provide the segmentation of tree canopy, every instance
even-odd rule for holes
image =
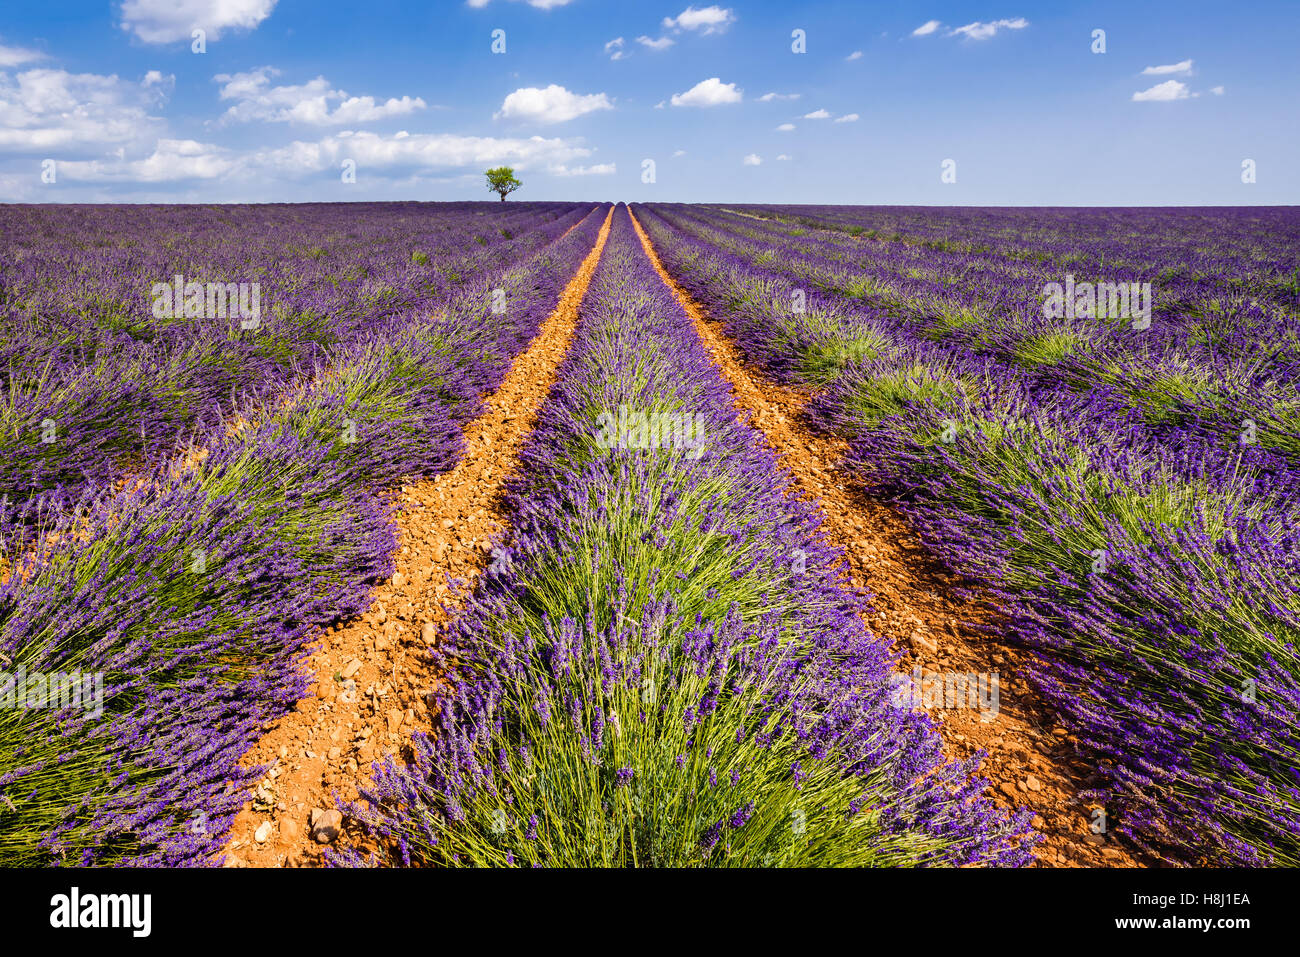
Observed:
[[[507,194],[521,187],[522,183],[515,177],[513,169],[509,167],[504,166],[490,169],[486,172],[488,189],[499,193],[501,200],[505,200]]]

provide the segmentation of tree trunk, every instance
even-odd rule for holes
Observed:
[[[500,195],[500,200],[504,202],[506,199],[506,195],[503,191]]]

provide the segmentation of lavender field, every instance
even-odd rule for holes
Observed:
[[[460,454],[462,427],[533,335],[600,225],[592,204],[486,205],[270,208],[6,209],[3,299],[6,355],[3,422],[4,490],[0,647],[13,706],[0,710],[0,856],[7,864],[201,864],[219,849],[251,773],[237,765],[266,722],[292,708],[310,682],[299,659],[320,627],[368,608],[369,584],[391,572],[396,539],[386,495],[405,477],[445,470]],[[232,278],[260,285],[256,311],[212,316],[206,284]],[[198,318],[157,319],[155,285],[193,281]],[[77,694],[92,675],[94,696]]]
[[[1300,213],[1294,208],[1071,209],[466,202],[220,206],[0,206],[0,861],[11,866],[722,866],[1300,865]],[[800,489],[810,478],[841,494],[854,528],[890,513],[980,613],[976,622],[919,621],[912,647],[876,625],[895,614],[889,589],[856,587],[855,569],[896,574],[830,530],[838,519]],[[1089,770],[1082,776],[1047,750],[1029,756],[1030,777],[999,770],[1024,739],[1000,733],[998,696],[923,700],[908,673],[935,640],[974,646],[1002,661],[1006,709],[1033,701],[1045,737]],[[1066,803],[1014,782],[1055,776],[1074,790]],[[408,686],[383,681],[397,657],[420,663]],[[972,711],[978,749],[954,744],[961,711]],[[803,448],[839,448],[828,471],[807,466]],[[778,418],[746,398],[756,391],[786,397]]]
[[[717,316],[746,355],[776,380],[816,390],[808,412],[817,427],[848,439],[847,468],[904,510],[935,553],[989,590],[1012,639],[1033,650],[1033,681],[1093,757],[1123,835],[1160,858],[1247,865],[1300,863],[1297,617],[1300,597],[1295,537],[1300,496],[1300,215],[1294,210],[936,210],[891,208],[651,206],[646,226],[687,288]]]

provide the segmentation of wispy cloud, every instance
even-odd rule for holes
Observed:
[[[1191,58],[1172,64],[1153,66],[1148,66],[1142,70],[1142,75],[1159,75],[1182,74],[1191,73],[1193,65],[1193,61]]]
[[[1177,80],[1169,80],[1153,86],[1146,90],[1133,93],[1132,100],[1139,102],[1147,102],[1170,101],[1188,98],[1190,94],[1186,84]]]
[[[913,36],[925,36],[933,34],[940,28],[941,24],[940,20],[929,20],[911,32]]]
[[[827,119],[831,117],[831,115],[826,109],[818,109],[816,110],[804,115],[803,119],[816,120]]]
[[[412,173],[444,169],[469,169],[505,163],[521,170],[542,166],[557,176],[605,175],[615,172],[614,163],[571,167],[566,164],[591,156],[592,150],[572,140],[535,137],[514,139],[446,134],[410,134],[403,131],[390,135],[346,131],[315,141],[297,141],[278,148],[243,152],[191,140],[159,138],[149,154],[129,159],[120,150],[115,158],[60,162],[59,177],[85,182],[164,183],[275,176],[296,179],[311,177],[327,169],[337,169],[342,158],[353,159],[377,177],[408,176]]]
[[[776,129],[777,131],[788,132],[795,130],[796,128],[795,124],[787,122],[779,125]]]
[[[849,113],[835,119],[834,123],[847,123],[859,121],[859,115],[855,113]]]
[[[7,46],[0,44],[0,68],[10,68],[45,58],[45,54],[35,50],[24,48]]]
[[[638,43],[652,50],[659,51],[666,49],[674,44],[674,39],[667,37],[653,38],[643,35],[636,38]]]
[[[743,165],[752,166],[757,166],[762,164],[762,158],[756,154],[751,153],[745,156],[742,161]]]
[[[846,61],[853,61],[859,59],[863,57],[863,52],[859,50],[853,52],[846,57]]]
[[[557,164],[547,168],[547,172],[553,175],[566,177],[596,175],[611,175],[616,173],[616,164],[612,163],[596,164],[589,166],[583,166],[569,167],[563,164]]]
[[[512,0],[512,2],[525,2],[530,6],[539,9],[548,10],[564,6],[574,0]],[[491,0],[467,0],[467,5],[473,8],[483,8],[488,6]]]
[[[1023,16],[1012,19],[1000,19],[995,21],[985,22],[977,21],[951,30],[948,36],[962,35],[969,39],[978,40],[991,38],[1002,29],[1017,30],[1027,27],[1029,23]]]
[[[314,142],[296,142],[284,147],[256,154],[249,161],[291,175],[301,176],[329,168],[337,168],[341,158],[352,158],[360,165],[371,171],[475,167],[503,163],[523,169],[540,165],[553,169],[590,156],[593,149],[579,145],[577,141],[536,136],[525,138],[503,138],[449,134],[396,134],[389,136],[363,131],[349,135],[342,133]]]
[[[625,43],[624,38],[621,36],[605,43],[604,50],[609,55],[611,60],[618,60],[623,58],[627,55],[623,48]]]
[[[192,140],[159,139],[150,155],[128,160],[122,152],[114,159],[62,162],[59,167],[60,175],[69,179],[90,182],[128,182],[156,184],[194,180],[212,180],[228,175],[247,164],[249,158],[221,147]]]
[[[800,98],[801,94],[795,93],[784,94],[773,92],[769,92],[757,98],[759,102],[765,102],[795,100]]]

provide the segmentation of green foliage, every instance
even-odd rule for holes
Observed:
[[[1082,336],[1070,330],[1059,330],[1023,338],[1013,349],[1012,354],[1015,361],[1023,367],[1028,368],[1056,365],[1075,353],[1086,343]]]
[[[903,413],[914,406],[929,402],[940,407],[945,406],[965,390],[966,383],[945,370],[921,363],[913,362],[872,376],[856,384],[845,398],[845,411],[863,428],[874,428],[886,417]]]
[[[486,170],[487,188],[499,194],[503,202],[508,194],[516,190],[522,186],[522,182],[516,178],[511,167],[502,166]]]
[[[854,335],[836,335],[819,341],[801,350],[797,367],[799,379],[814,383],[827,383],[848,366],[861,361],[878,357],[889,344],[887,337],[877,330],[870,329]]]

